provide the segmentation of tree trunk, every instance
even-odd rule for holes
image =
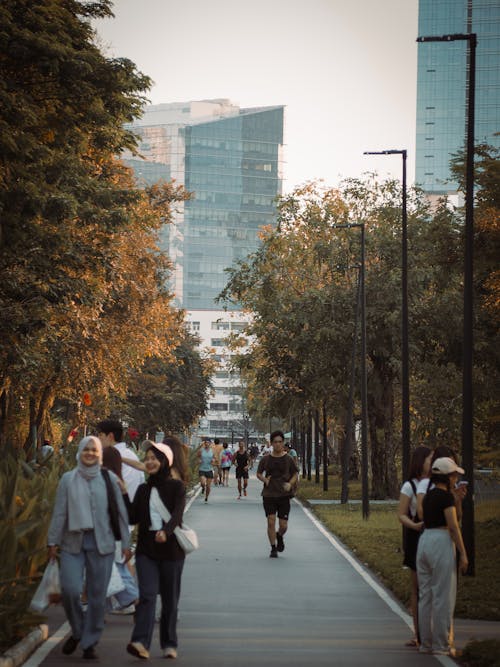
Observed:
[[[395,449],[393,441],[394,411],[394,391],[392,374],[384,359],[374,358],[369,395],[369,416],[371,451],[372,478],[371,495],[372,499],[384,499],[388,497],[394,498],[394,490],[397,486],[397,476],[395,472]]]
[[[28,456],[28,460],[32,458],[34,454],[34,435],[36,431],[37,437],[36,450],[40,444],[39,437],[44,430],[50,433],[50,410],[54,401],[54,391],[51,384],[46,384],[40,393],[34,393],[30,396],[29,405],[29,429],[27,437],[24,444],[24,449]]]

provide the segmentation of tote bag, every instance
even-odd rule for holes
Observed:
[[[186,524],[182,522],[182,525],[174,527],[174,534],[180,546],[187,555],[199,548],[199,542],[196,532]],[[170,520],[171,516],[168,510],[160,498],[157,489],[153,487],[151,494],[152,501],[155,508],[166,523]]]

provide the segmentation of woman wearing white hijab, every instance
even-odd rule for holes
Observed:
[[[61,649],[66,656],[72,654],[80,643],[85,659],[96,659],[95,646],[103,632],[107,586],[111,575],[115,551],[115,537],[111,527],[106,483],[101,473],[102,445],[97,437],[89,436],[82,439],[78,447],[76,468],[64,474],[59,483],[48,535],[49,558],[54,559],[60,546],[60,569],[62,601],[72,632]],[[118,510],[122,547],[125,558],[130,558],[128,517],[116,476],[109,473]],[[88,606],[87,611],[83,612],[81,600],[85,574]]]

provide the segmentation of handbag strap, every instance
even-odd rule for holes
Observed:
[[[151,491],[151,498],[154,506],[156,510],[160,515],[164,522],[167,523],[172,518],[170,513],[161,499],[157,490],[154,486]]]

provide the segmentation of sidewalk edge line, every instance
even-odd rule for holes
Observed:
[[[23,667],[38,667],[52,649],[60,642],[70,629],[69,623],[67,621],[43,642],[31,656],[26,661],[22,663]]]
[[[413,630],[413,622],[411,616],[403,610],[398,602],[392,598],[382,586],[377,582],[372,574],[365,568],[352,556],[338,539],[332,535],[324,525],[313,515],[311,511],[307,508],[299,501],[295,499],[306,515],[316,527],[328,540],[334,547],[350,564],[361,576],[388,606],[394,612],[406,623],[411,630]]]

